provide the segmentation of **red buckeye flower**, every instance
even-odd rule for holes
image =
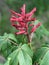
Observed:
[[[21,14],[14,12],[16,11],[11,10],[12,16],[10,19],[10,20],[12,24],[12,26],[13,26],[18,30],[20,31],[15,33],[18,34],[28,34],[28,30],[29,26],[33,27],[30,32],[30,33],[35,32],[37,28],[41,25],[41,23],[37,23],[39,24],[33,26],[32,24],[29,24],[29,22],[37,20],[35,19],[37,18],[32,18],[32,16],[34,13],[35,11],[36,13],[36,8],[34,8],[31,12],[27,13],[26,14],[25,9],[26,5],[24,3],[23,7],[20,8],[21,12]],[[17,23],[18,24],[15,23],[16,21]]]

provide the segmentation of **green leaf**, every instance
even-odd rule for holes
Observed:
[[[11,58],[11,60],[10,65],[18,65],[18,57],[17,59],[18,53],[18,49],[14,51],[7,57]]]
[[[30,47],[26,44],[22,45],[22,50],[23,50],[31,56],[29,57],[33,57],[33,52]]]
[[[3,54],[6,58],[11,52],[13,47],[15,47],[10,43],[14,42],[16,45],[16,39],[14,35],[12,34],[8,34],[6,33],[2,36],[0,36],[0,52],[1,50]]]
[[[13,40],[13,41],[17,42],[17,41],[14,35],[13,34],[9,34],[9,39]]]
[[[40,64],[41,65],[49,65],[49,51],[47,51],[42,60]]]
[[[16,39],[13,34],[9,34],[5,33],[4,36],[0,36],[0,50],[6,48],[7,47],[7,43],[8,45],[12,40],[16,41]],[[2,46],[3,46],[3,47],[2,48]]]
[[[5,63],[4,65],[10,65],[10,62],[11,58],[8,58],[8,59]]]
[[[4,33],[6,34],[3,35],[8,37],[7,38],[16,42],[17,42],[16,38],[15,38],[14,34],[9,33],[11,34]]]
[[[32,65],[32,60],[30,56],[25,52],[22,50],[21,50],[18,55],[19,65]]]
[[[45,54],[49,49],[49,48],[45,47],[42,47],[36,51],[33,58],[33,61],[36,62],[40,63],[41,60]]]
[[[12,52],[8,57],[11,58],[11,62],[10,65],[18,65],[18,62],[20,65],[23,65],[24,64],[24,65],[32,65],[32,59],[31,59],[31,55],[30,54],[32,51],[30,51],[30,48],[27,46],[27,44],[24,44],[24,45],[18,47],[19,48]],[[29,49],[28,52],[27,49]],[[26,48],[26,50],[24,50]],[[29,51],[31,52],[29,53]],[[26,46],[26,47],[25,47]],[[24,47],[24,48],[23,47]]]

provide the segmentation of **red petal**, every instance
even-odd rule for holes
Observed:
[[[31,26],[33,26],[33,24],[28,25]]]
[[[11,23],[12,22],[15,22],[16,20],[17,19],[10,18]]]
[[[11,16],[10,21],[14,22],[13,21],[21,22],[22,21],[22,17],[16,18],[17,17],[12,17]]]
[[[24,34],[26,32],[23,30],[19,32],[16,32],[17,36],[19,34]]]
[[[34,8],[31,12],[26,14],[27,17],[31,16],[30,17],[31,19],[31,17],[34,13],[36,10],[36,8]]]
[[[31,31],[31,32],[35,32],[36,30],[36,26],[34,26]]]
[[[12,27],[13,25],[16,29],[17,28],[22,26],[16,24],[12,24]]]
[[[41,24],[41,22],[40,22],[36,25],[37,29]]]
[[[23,30],[25,29],[23,28],[18,28],[18,30],[22,31]]]
[[[25,8],[26,6],[25,3],[21,9],[21,14],[24,15],[25,15]]]
[[[14,12],[16,11],[10,10],[12,14],[14,14],[18,16],[21,16],[21,14]]]
[[[18,30],[24,30],[24,28],[19,25],[15,24],[12,24],[12,26],[13,26]]]
[[[31,18],[31,21],[35,21],[37,19],[35,18]]]
[[[20,17],[19,16],[18,21],[22,21],[22,17]]]
[[[32,28],[31,32],[35,32],[37,28],[42,24],[40,22]]]
[[[37,19],[35,18],[31,18],[26,20],[27,22],[34,21]]]
[[[26,23],[24,23],[23,21],[18,23],[23,27],[25,27]]]
[[[16,19],[16,17],[12,15],[12,17],[10,18]]]

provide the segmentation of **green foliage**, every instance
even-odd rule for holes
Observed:
[[[13,51],[8,57],[11,58],[11,62],[10,65],[18,65],[18,59],[17,58],[18,54],[18,50]]]
[[[7,58],[9,59],[3,64],[6,65],[10,65],[10,62],[11,58]]]
[[[18,44],[23,43],[28,43],[27,38],[25,35],[16,35],[17,42]]]
[[[49,51],[47,51],[42,60],[40,64],[41,65],[49,65]]]
[[[30,49],[28,45],[24,44],[22,47],[22,49],[30,55],[30,57],[33,57],[33,51]]]
[[[6,33],[2,36],[0,36],[0,51],[4,52],[3,53],[3,55],[7,56],[10,52],[11,54],[12,49],[16,47],[11,44],[11,43],[15,42],[15,45],[17,41],[14,35],[12,34],[8,34]],[[13,46],[13,47],[12,48],[12,46]]]
[[[18,55],[19,65],[32,65],[32,60],[30,56],[25,52],[22,50],[21,50]],[[23,63],[22,61],[23,59]]]
[[[33,51],[29,48],[30,47],[26,44],[22,45],[21,47],[21,45],[17,48],[19,49],[17,49],[11,53],[8,57],[11,58],[11,64],[9,65],[18,65],[19,62],[19,65],[24,65],[22,64],[27,65],[32,65],[32,58],[31,60],[32,57],[30,56],[33,56]],[[30,50],[30,54],[29,52]],[[22,62],[22,60],[23,60],[23,61]]]
[[[49,49],[49,48],[45,47],[42,47],[36,51],[34,55],[33,60],[35,62],[40,63],[44,56],[47,52]]]

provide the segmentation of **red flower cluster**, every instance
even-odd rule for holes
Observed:
[[[12,26],[13,26],[18,30],[20,31],[15,33],[18,34],[28,34],[28,29],[30,25],[31,27],[32,25],[33,27],[30,32],[30,33],[35,32],[37,28],[42,24],[40,23],[39,22],[36,26],[35,24],[34,27],[32,24],[29,25],[28,22],[35,21],[36,19],[37,18],[32,18],[32,16],[36,10],[36,8],[35,8],[30,12],[26,14],[25,9],[26,6],[25,3],[21,9],[21,14],[14,12],[16,11],[11,10],[12,16],[10,19],[11,20]],[[16,22],[16,23],[15,24],[15,22]]]

